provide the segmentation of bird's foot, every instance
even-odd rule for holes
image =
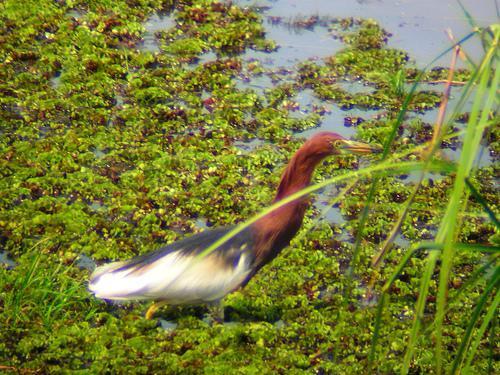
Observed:
[[[154,302],[148,309],[145,314],[145,319],[149,320],[152,319],[157,310],[161,307],[167,304],[167,302],[165,301]]]
[[[206,321],[211,325],[224,323],[224,307],[222,301],[219,300],[209,304],[208,307],[209,307],[209,311],[208,315],[205,320]]]

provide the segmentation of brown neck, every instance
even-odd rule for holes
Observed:
[[[258,237],[257,254],[257,262],[263,265],[275,257],[283,248],[287,246],[300,228],[308,202],[307,197],[302,197],[287,204],[273,211],[258,221],[254,225]],[[284,172],[281,179],[274,202],[277,202],[290,195],[308,186],[315,168],[325,156],[308,153],[307,142],[292,158]]]
[[[283,174],[277,190],[277,193],[273,202],[277,202],[290,195],[306,187],[310,184],[315,167],[320,163],[323,158],[324,157],[307,155],[303,150],[305,146],[293,156]]]

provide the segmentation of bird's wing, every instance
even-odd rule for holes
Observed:
[[[221,298],[228,293],[239,287],[250,275],[254,258],[252,250],[252,236],[249,230],[244,231],[211,253],[203,257],[197,257],[201,252],[233,228],[227,227],[203,232],[195,235],[162,248],[154,252],[126,261],[113,263],[97,268],[90,278],[89,289],[99,298],[118,300],[127,300],[150,299],[165,300],[172,304],[183,304],[213,301]]]

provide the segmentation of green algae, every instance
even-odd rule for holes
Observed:
[[[294,95],[310,87],[317,97],[344,108],[384,109],[385,115],[357,125],[357,138],[382,143],[404,99],[405,85],[416,76],[405,52],[385,47],[389,34],[373,21],[345,19],[333,21],[331,29],[346,44],[344,49],[321,64],[305,62],[283,83],[260,94],[250,88],[238,89],[235,79],[242,74],[255,75],[269,73],[259,64],[242,60],[237,54],[247,50],[274,51],[275,43],[266,39],[260,16],[251,10],[213,1],[101,1],[25,1],[23,7],[10,0],[0,5],[0,119],[0,245],[18,264],[12,269],[0,267],[0,356],[2,364],[24,371],[51,372],[220,373],[238,369],[243,373],[310,372],[353,373],[365,371],[376,312],[366,301],[368,274],[359,276],[357,288],[349,300],[342,295],[353,245],[339,237],[339,228],[354,237],[368,184],[357,184],[340,206],[346,224],[315,223],[316,212],[309,210],[302,231],[289,248],[242,290],[227,296],[226,315],[237,324],[209,326],[202,319],[206,307],[186,307],[163,310],[160,314],[179,323],[177,329],[167,332],[142,317],[146,305],[137,303],[117,307],[97,300],[86,291],[87,270],[80,270],[75,262],[82,253],[96,260],[122,259],[151,250],[197,230],[196,221],[201,218],[211,226],[235,223],[249,217],[271,201],[283,165],[300,145],[292,133],[319,125],[322,115],[315,113],[299,118],[292,116]],[[380,335],[384,343],[377,348],[377,366],[380,373],[394,373],[400,368],[412,311],[424,260],[417,256],[396,282]],[[365,233],[360,263],[366,269],[411,190],[411,184],[389,178],[378,193]],[[428,239],[439,220],[450,184],[449,177],[425,183],[401,229],[405,240]],[[171,11],[177,26],[158,33],[162,53],[153,53],[139,49],[144,21],[154,11]],[[495,228],[485,219],[479,202],[473,202],[460,239],[472,243],[495,242]],[[468,320],[460,306],[471,304],[481,292],[479,284],[450,311],[446,344],[455,349]],[[426,140],[430,128],[417,120],[407,122],[394,146],[399,152]],[[493,208],[499,204],[493,181],[494,166],[479,171],[474,181]],[[408,108],[416,113],[435,108],[440,102],[439,92],[419,91]],[[424,336],[413,369],[417,372],[429,372],[433,362],[430,336]],[[358,168],[355,158],[331,159],[317,171],[316,180],[339,173],[339,168]],[[470,253],[455,264],[457,288],[483,258]],[[386,280],[402,255],[402,246],[388,255],[386,268],[380,270],[380,280]],[[350,93],[338,84],[350,80],[359,81],[375,90],[369,93]],[[248,152],[235,148],[235,142],[258,138],[266,143]],[[487,352],[483,347],[474,367],[479,373],[487,367]],[[426,80],[443,80],[445,69],[429,73]],[[214,53],[218,59],[194,65],[208,52]],[[493,147],[499,136],[490,134]],[[69,15],[76,8],[80,17]],[[57,75],[60,83],[50,84]]]

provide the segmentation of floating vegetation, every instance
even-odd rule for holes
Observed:
[[[86,284],[92,264],[136,256],[208,227],[242,222],[270,203],[284,164],[302,142],[301,135],[329,125],[331,112],[341,110],[337,129],[364,141],[385,143],[402,108],[407,109],[390,150],[403,161],[421,160],[421,146],[432,138],[433,124],[418,118],[439,106],[443,97],[440,83],[448,77],[449,68],[436,68],[424,73],[414,66],[406,52],[387,47],[389,33],[373,20],[310,16],[294,19],[267,18],[268,22],[307,30],[324,27],[343,44],[341,50],[320,61],[305,61],[282,70],[250,55],[272,54],[279,46],[266,37],[265,20],[256,7],[243,8],[229,2],[206,0],[97,0],[93,1],[7,0],[0,4],[0,353],[1,366],[14,371],[47,373],[73,371],[135,373],[176,373],[273,372],[366,373],[379,300],[369,294],[371,273],[378,275],[373,289],[378,296],[412,242],[435,238],[454,179],[448,173],[424,180],[401,227],[401,235],[380,269],[372,269],[371,262],[416,185],[411,171],[380,179],[365,227],[357,265],[358,274],[351,281],[349,273],[359,221],[370,187],[367,176],[352,186],[340,182],[332,191],[349,190],[331,213],[324,211],[335,196],[327,187],[307,214],[303,230],[282,256],[263,269],[245,288],[230,295],[225,302],[226,318],[234,324],[209,325],[202,319],[208,309],[201,306],[162,309],[160,323],[143,320],[144,304],[133,303],[117,306],[98,301],[88,293]],[[391,304],[386,304],[374,356],[378,373],[399,372],[414,318],[413,304],[419,297],[420,278],[427,264],[424,251],[409,259],[409,265],[389,285]],[[484,278],[469,279],[476,272],[490,273],[496,263],[477,252],[466,252],[454,265],[449,289],[453,297],[442,339],[449,352],[443,354],[444,364],[451,364],[469,325],[470,308],[488,285]],[[479,192],[470,198],[457,239],[467,244],[498,245],[498,229],[483,208],[500,206],[495,181],[498,169],[494,163],[475,170],[469,181]],[[411,364],[411,372],[426,373],[434,369],[432,334],[420,335]],[[314,176],[317,181],[364,167],[354,157],[327,161]],[[462,147],[462,131],[470,116],[466,107],[444,134],[441,152]],[[488,341],[479,342],[471,372],[485,373],[491,364]],[[422,328],[431,332],[433,323],[426,317],[436,310],[437,271],[432,274]],[[490,127],[486,136],[487,151],[496,162],[500,150],[498,127]],[[168,14],[167,28],[148,29],[147,22]],[[433,84],[417,90],[410,103],[404,103],[416,79]],[[473,70],[456,71],[454,81],[465,82],[474,77]],[[350,296],[344,292],[351,282],[355,285]]]

